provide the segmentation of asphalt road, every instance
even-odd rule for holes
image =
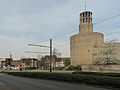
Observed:
[[[35,79],[26,78],[13,76],[8,75],[0,73],[0,83],[0,90],[109,90],[111,89],[106,89],[102,88],[92,87],[84,85],[80,85],[69,83],[54,81],[45,80]],[[1,86],[5,86],[3,87],[1,87]]]

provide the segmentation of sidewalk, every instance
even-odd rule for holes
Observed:
[[[50,70],[27,70],[24,72],[50,72]],[[58,70],[52,70],[52,72],[56,72],[63,73],[71,73],[75,71],[70,71]]]

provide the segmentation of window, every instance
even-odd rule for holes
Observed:
[[[90,17],[89,20],[88,22],[90,22]]]
[[[85,16],[83,12],[83,18]]]
[[[88,18],[86,18],[86,22],[88,22]]]
[[[83,17],[83,22],[84,24],[85,20]]]
[[[89,13],[89,18],[90,16],[90,11]]]
[[[86,13],[86,18],[87,16],[87,11]]]
[[[82,18],[82,15],[80,13],[80,18]]]
[[[82,23],[82,19],[80,19],[81,24]]]

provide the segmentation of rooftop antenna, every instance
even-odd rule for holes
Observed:
[[[85,10],[86,12],[87,4],[86,0],[85,1]]]

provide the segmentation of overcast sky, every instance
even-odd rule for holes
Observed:
[[[29,57],[36,57],[42,54],[29,54],[24,52],[27,51],[44,51],[49,52],[49,50],[47,49],[36,47],[29,47],[28,44],[31,43],[47,45],[49,45],[49,39],[52,38],[53,40],[53,44],[54,48],[57,48],[62,54],[62,56],[66,57],[70,56],[69,41],[70,36],[74,35],[74,34],[78,33],[79,29],[78,30],[79,20],[79,14],[85,10],[85,0],[0,0],[0,58],[4,58],[9,57],[9,52],[12,52],[14,58]],[[110,17],[115,16],[120,14],[120,0],[87,0],[87,10],[93,12],[93,23],[95,23]],[[120,24],[119,26],[120,21],[120,17],[118,16],[102,23],[97,23],[99,24],[94,25],[94,31],[97,32],[101,32],[105,35],[105,39],[114,37],[119,39],[119,34]],[[42,42],[40,41],[45,41],[46,42]],[[63,36],[60,35],[65,35]]]

